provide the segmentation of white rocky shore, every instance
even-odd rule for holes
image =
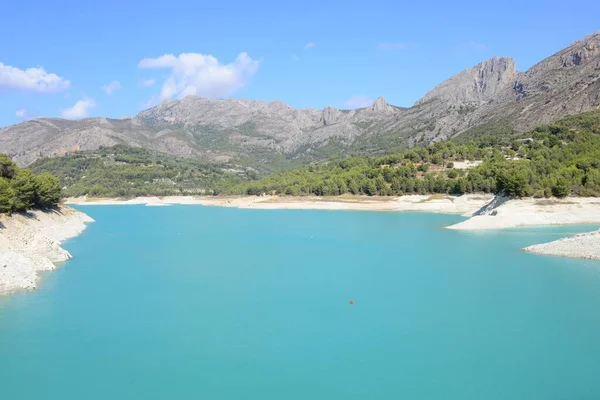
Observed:
[[[531,246],[525,248],[526,251],[541,254],[577,258],[600,260],[600,230],[597,231],[579,234],[572,237],[560,239],[555,241]]]
[[[488,230],[538,226],[587,224],[600,223],[600,198],[591,198],[571,197],[563,199],[536,199],[532,198],[518,199],[509,199],[497,196],[493,201],[474,214],[469,219],[449,227],[450,229],[465,230]]]
[[[33,211],[23,214],[16,214],[12,216],[0,215],[0,294],[4,294],[12,291],[35,288],[38,278],[38,272],[56,269],[55,263],[64,261],[72,257],[60,244],[64,241],[78,235],[86,228],[86,223],[93,222],[91,218],[85,214],[66,206],[62,206],[52,211]]]
[[[498,196],[488,205],[473,215],[470,219],[449,227],[450,229],[465,230],[483,230],[511,228],[533,226],[579,224],[600,224],[600,199],[592,198],[540,199],[529,199],[509,200]],[[552,242],[530,246],[524,249],[529,252],[548,255],[588,259],[600,259],[600,231],[595,231],[557,240]]]
[[[397,197],[361,196],[348,195],[324,197],[310,196],[273,196],[269,195],[257,196],[177,196],[155,197],[141,197],[130,199],[104,199],[80,197],[67,199],[66,204],[93,205],[130,205],[167,206],[175,204],[197,205],[251,209],[299,209],[322,210],[373,211],[414,211],[461,214],[471,215],[493,199],[493,195],[481,194],[474,195],[453,196],[441,195],[409,195]]]

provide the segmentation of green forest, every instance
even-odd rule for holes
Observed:
[[[260,177],[256,171],[235,166],[208,164],[185,158],[178,158],[138,148],[118,146],[74,153],[58,158],[47,158],[36,161],[31,168],[35,173],[50,173],[59,178],[65,196],[128,197],[147,195],[169,195],[224,194],[253,195],[266,194],[327,196],[344,194],[393,196],[407,194],[428,194],[501,193],[514,197],[529,197],[600,196],[600,111],[594,111],[567,117],[554,123],[541,126],[529,132],[521,133],[495,127],[479,131],[475,134],[461,135],[449,141],[408,149],[403,152],[376,157],[341,158]]]
[[[4,154],[0,154],[0,213],[4,213],[9,214],[35,208],[45,209],[55,207],[61,199],[61,188],[58,179],[52,175],[46,172],[38,174],[33,174],[31,170],[18,168],[16,164],[8,157]]]

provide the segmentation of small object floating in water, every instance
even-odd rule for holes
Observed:
[[[352,300],[350,300],[349,304],[352,305],[354,305],[354,301]]]

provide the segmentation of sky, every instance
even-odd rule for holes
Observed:
[[[579,39],[600,30],[600,0],[544,0],[491,2],[477,1],[312,1],[141,1],[57,1],[1,0],[0,24],[0,127],[42,116],[75,119],[98,116],[117,118],[131,116],[166,99],[174,99],[192,94],[212,98],[242,98],[269,101],[279,100],[300,108],[334,106],[340,108],[363,107],[382,95],[391,104],[409,106],[440,82],[493,56],[513,56],[520,72]]]

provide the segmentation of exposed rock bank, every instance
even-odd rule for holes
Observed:
[[[487,230],[534,226],[577,224],[600,223],[600,199],[575,197],[563,199],[510,199],[503,197],[496,197],[467,220],[449,227],[450,229],[465,230]],[[523,250],[535,253],[575,258],[594,259],[600,259],[600,231],[577,235],[573,237],[561,239],[551,242],[528,247]]]
[[[483,208],[469,219],[449,227],[450,229],[469,230],[486,230],[501,229],[534,226],[577,224],[600,223],[600,199],[575,197],[563,199],[516,199],[510,200],[506,198],[497,197],[487,206]]]
[[[524,249],[526,251],[541,254],[577,258],[600,260],[600,230],[597,231],[586,233],[576,235],[572,237],[560,239],[552,242],[530,246]]]
[[[86,227],[86,223],[93,222],[91,218],[85,214],[68,207],[64,206],[52,211],[33,211],[23,214],[16,214],[12,216],[0,215],[0,294],[18,290],[35,288],[38,277],[37,272],[55,269],[55,263],[70,259],[71,255],[59,245],[64,241],[80,234]]]

